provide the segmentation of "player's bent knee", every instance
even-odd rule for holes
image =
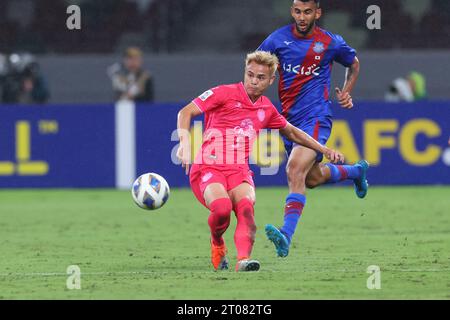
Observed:
[[[288,177],[297,178],[297,179],[301,178],[305,179],[307,173],[305,168],[299,164],[293,163],[288,163],[288,165],[286,167],[286,173]]]
[[[251,212],[252,216],[254,213],[254,200],[250,197],[244,197],[236,203],[234,204],[233,209],[236,213],[244,213]]]
[[[218,199],[212,202],[210,205],[211,214],[208,218],[208,223],[213,233],[219,236],[229,227],[230,221],[230,217],[232,208],[232,204],[230,198],[221,198],[223,199]]]
[[[231,202],[235,203],[233,205],[233,210],[236,210],[237,206],[242,203],[244,203],[248,206],[252,206],[253,207],[255,205],[256,199],[255,195],[251,195],[251,194],[243,197],[239,197],[231,198],[234,200]]]
[[[306,187],[309,189],[313,189],[320,185],[319,181],[317,179],[313,178],[307,178],[306,181]]]
[[[314,189],[318,187],[320,185],[317,183],[306,183],[306,187],[309,189]]]
[[[224,216],[228,215],[229,216],[232,210],[232,203],[230,199],[228,198],[221,198],[223,199],[219,199],[212,201],[208,208],[212,211],[211,212],[220,216]]]
[[[301,187],[305,186],[306,178],[306,174],[304,171],[292,168],[287,167],[286,172],[287,177],[289,185],[292,187]]]

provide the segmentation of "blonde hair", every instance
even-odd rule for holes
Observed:
[[[137,47],[129,47],[125,50],[124,55],[124,56],[128,58],[137,57],[142,57],[142,54],[143,56],[142,50]]]
[[[271,76],[274,76],[277,70],[279,63],[278,57],[274,55],[269,52],[263,51],[254,51],[256,52],[249,53],[246,58],[246,66],[247,66],[252,62],[254,62],[258,64],[268,66],[270,70]]]

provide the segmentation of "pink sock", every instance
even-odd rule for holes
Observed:
[[[234,209],[237,220],[237,224],[234,239],[237,250],[238,260],[245,258],[249,258],[251,254],[255,237],[256,231],[256,227],[254,219],[254,207],[253,202],[246,198],[241,200],[238,204],[236,204]]]
[[[211,237],[213,244],[219,246],[224,244],[222,236],[227,229],[230,223],[230,216],[232,208],[232,204],[230,199],[226,198],[221,198],[223,199],[218,199],[212,202],[209,206],[211,212],[208,219],[208,223],[210,227],[211,233]]]

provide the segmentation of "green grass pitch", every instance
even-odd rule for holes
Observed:
[[[253,257],[261,261],[261,271],[254,273],[234,273],[235,253],[233,238],[235,218],[225,236],[233,269],[222,272],[214,272],[210,264],[209,230],[207,223],[208,212],[199,204],[189,189],[174,189],[165,207],[155,212],[144,211],[133,204],[129,192],[110,190],[0,190],[0,299],[268,299],[450,299],[450,187],[419,187],[371,188],[366,199],[358,200],[350,187],[337,188],[320,188],[309,192],[306,206],[289,255],[286,259],[276,258],[273,246],[266,238],[263,230],[266,223],[281,224],[286,188],[257,188],[256,220],[258,228]],[[81,290],[69,290],[66,286],[67,276],[66,271],[69,265],[78,265],[81,271]],[[381,271],[381,289],[369,290],[367,268],[372,265],[379,266]]]

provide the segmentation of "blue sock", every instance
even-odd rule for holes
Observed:
[[[306,197],[301,194],[292,193],[288,195],[286,200],[284,222],[284,226],[279,230],[288,238],[288,242],[290,243],[298,222],[301,216],[304,206],[306,202]]]
[[[336,183],[345,180],[349,179],[352,180],[358,178],[361,174],[361,167],[358,165],[336,165],[329,163],[325,164],[330,168],[331,176],[327,183]]]

